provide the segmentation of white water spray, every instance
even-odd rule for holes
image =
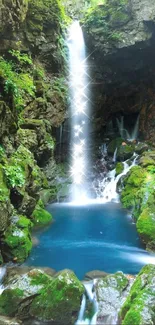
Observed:
[[[94,279],[93,281],[85,282],[83,283],[86,291],[86,294],[83,295],[81,306],[77,322],[76,321],[75,325],[96,325],[97,323],[98,305],[96,295],[94,288],[95,284],[96,284],[96,280]],[[92,319],[85,318],[86,304],[86,295],[91,303],[92,303],[94,311],[94,315],[93,315]]]
[[[139,124],[139,116],[137,117],[136,122],[133,128],[132,132],[129,133],[127,129],[125,128],[124,123],[124,116],[120,116],[122,117],[120,119],[116,118],[117,125],[119,130],[120,136],[123,138],[125,138],[130,141],[136,140],[138,136]]]
[[[134,166],[136,165],[136,163],[138,156],[137,154],[134,154],[132,158],[132,162],[131,165],[128,165],[127,161],[123,162],[123,164],[124,168],[122,173],[117,176],[116,175],[116,169],[114,169],[107,174],[107,177],[106,177],[100,182],[97,194],[98,197],[102,198],[102,202],[105,203],[112,201],[119,202],[119,195],[117,192],[117,184],[121,177],[127,174],[130,169]]]
[[[72,201],[79,201],[85,196],[88,167],[88,129],[89,119],[88,115],[89,105],[88,93],[89,83],[89,77],[87,71],[86,57],[84,40],[82,30],[77,20],[71,26],[69,30],[69,37],[68,41],[69,55],[70,82],[71,111],[71,173],[73,185],[72,188]]]
[[[1,295],[4,290],[5,289],[3,285],[2,284],[3,279],[6,273],[6,267],[0,267],[0,293]]]

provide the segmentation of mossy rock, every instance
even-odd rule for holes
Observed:
[[[20,227],[15,226],[17,225],[12,225],[8,227],[5,233],[3,241],[2,246],[3,257],[5,261],[8,261],[12,260],[12,261],[21,263],[25,261],[29,254],[32,248],[32,243],[30,233],[28,229],[28,225],[22,229],[20,229],[21,227],[21,221],[20,223]]]
[[[33,212],[31,217],[33,222],[35,226],[42,227],[40,226],[45,226],[52,222],[53,217],[52,216],[48,211],[44,209],[44,205],[40,205],[42,204],[39,202],[38,203],[36,206],[34,211]]]
[[[140,235],[140,236],[145,243],[151,242],[155,241],[155,204],[149,207],[146,207],[140,215],[137,222],[136,227],[137,225],[137,230]]]
[[[125,299],[123,298],[127,296],[128,290],[129,280],[126,275],[121,272],[118,272],[114,274],[106,275],[105,277],[98,279],[95,286],[95,290],[97,298],[98,304],[98,317],[102,319],[106,319],[110,320],[113,316],[114,314],[119,313],[118,312],[123,304],[124,300]]]
[[[77,278],[73,272],[68,270],[60,271],[56,278],[53,278],[52,282],[40,291],[40,295],[34,299],[30,307],[30,314],[41,320],[52,320],[56,324],[73,324],[77,318],[81,303],[82,296],[84,292],[84,287],[80,281]]]
[[[119,146],[117,154],[117,159],[121,161],[124,160],[128,159],[132,157],[134,153],[134,145],[132,144],[121,144],[123,145]]]
[[[116,176],[117,176],[123,172],[124,168],[124,166],[122,162],[118,162],[116,165]]]
[[[123,141],[125,141],[120,137],[113,139],[108,145],[107,151],[109,155],[113,155],[116,149],[117,147],[117,149],[121,146]]]
[[[144,170],[139,166],[136,166],[132,167],[126,176],[123,180],[124,188],[122,191],[121,196],[121,201],[124,207],[127,208],[136,207],[134,206],[139,205],[139,192],[142,185],[145,179],[146,175],[145,170]]]
[[[139,162],[142,167],[146,167],[150,165],[155,166],[155,151],[146,151],[148,152],[144,152],[141,157]]]
[[[10,316],[14,316],[18,309],[18,306],[20,302],[21,302],[24,295],[24,291],[19,288],[17,288],[12,290],[10,289],[5,289],[0,296],[0,314],[3,315]]]
[[[141,271],[138,275],[134,283],[131,288],[128,296],[120,312],[120,316],[122,320],[122,325],[132,325],[130,324],[139,325],[143,325],[154,324],[155,315],[155,311],[154,307],[155,303],[155,296],[154,292],[155,288],[154,280],[155,276],[155,266],[153,265],[148,265],[144,267],[143,267]]]

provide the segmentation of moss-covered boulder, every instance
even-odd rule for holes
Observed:
[[[149,165],[155,166],[155,151],[146,151],[148,152],[144,152],[141,157],[139,162],[142,167],[146,167],[151,166]]]
[[[2,241],[2,251],[3,257],[5,262],[11,260],[15,262],[21,263],[25,261],[29,254],[32,248],[32,242],[31,238],[30,233],[32,226],[32,222],[28,219],[26,217],[22,216],[15,215],[12,219],[12,223],[11,224],[7,229],[4,234],[4,237]]]
[[[140,164],[144,167],[138,166],[134,166],[123,179],[122,182],[124,187],[121,194],[121,201],[125,208],[132,208],[132,214],[136,222],[137,229],[140,236],[142,240],[145,244],[148,249],[155,250],[155,169],[153,156],[154,158],[154,152],[143,153],[140,159]]]
[[[53,324],[68,325],[73,325],[77,318],[81,303],[82,296],[84,292],[84,285],[80,282],[72,271],[66,270],[60,272],[54,277],[49,276],[44,272],[38,269],[32,269],[31,271],[6,277],[5,282],[6,288],[0,297],[0,314],[10,316],[18,316],[19,319],[26,320],[31,324],[34,318],[41,322],[51,321]]]
[[[3,315],[10,316],[14,316],[19,313],[20,307],[25,298],[26,298],[29,304],[35,296],[36,294],[40,292],[40,290],[48,284],[49,284],[52,278],[42,271],[37,269],[33,269],[28,272],[26,272],[22,274],[18,274],[18,272],[13,275],[10,275],[10,271],[8,274],[5,279],[5,283],[6,289],[5,289],[0,297],[0,314]]]
[[[53,217],[52,216],[48,211],[44,209],[44,204],[40,201],[39,201],[36,206],[35,209],[32,214],[31,217],[34,224],[34,225],[39,227],[41,226],[45,226],[52,222]]]
[[[137,221],[137,224],[136,224],[138,232],[140,235],[140,236],[146,245],[147,243],[147,248],[150,249],[155,250],[155,193],[153,194],[151,194],[148,199],[146,204],[144,204],[144,208],[142,208],[142,211]]]
[[[80,281],[76,277],[74,273],[68,270],[63,270],[65,271],[60,272],[47,287],[40,291],[40,295],[34,299],[30,307],[30,314],[35,317],[41,320],[50,320],[57,324],[57,323],[61,325],[68,324],[68,325],[73,324],[77,318],[80,307],[82,296],[84,292],[84,287]]]
[[[130,324],[139,325],[148,325],[148,324],[152,325],[154,324],[155,314],[155,308],[154,310],[155,302],[155,281],[154,283],[155,275],[155,266],[153,265],[148,265],[144,267],[143,268],[137,277],[133,285],[132,286],[126,301],[125,302],[121,310],[120,314],[122,321],[122,325],[132,325]]]
[[[98,316],[100,320],[108,319],[110,324],[111,319],[113,319],[114,315],[117,315],[124,302],[124,300],[128,293],[129,289],[129,284],[134,280],[132,279],[128,280],[128,277],[121,272],[118,272],[112,275],[107,275],[103,278],[97,280],[95,288],[98,304]]]
[[[120,137],[114,139],[109,143],[108,148],[107,150],[109,155],[113,156],[116,149],[117,147],[117,160],[122,161],[128,159],[132,157],[134,152],[134,145],[135,144],[126,142]]]
[[[138,197],[138,193],[140,189],[140,188],[144,181],[146,176],[145,171],[144,169],[139,166],[133,166],[126,176],[123,181],[124,185],[124,188],[121,194],[121,202],[122,202],[124,207],[127,208],[129,208],[134,207],[138,205],[139,201],[137,203]]]

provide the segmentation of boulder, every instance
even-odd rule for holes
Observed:
[[[105,277],[97,280],[95,288],[98,304],[98,315],[97,317],[99,321],[107,324],[111,324],[115,321],[116,321],[118,314],[125,300],[132,282],[133,282],[133,279],[128,280],[128,277],[121,272],[118,272],[113,275],[108,275]]]
[[[142,269],[131,288],[128,296],[122,308],[121,309],[120,314],[122,321],[122,325],[129,325],[133,324],[142,325],[150,325],[154,324],[155,314],[154,306],[155,304],[155,280],[154,282],[155,276],[155,266],[153,265],[147,265],[142,268]]]
[[[7,316],[17,316],[18,319],[23,320],[28,320],[30,324],[34,318],[42,323],[48,321],[54,324],[71,325],[74,323],[77,318],[81,303],[82,296],[84,292],[84,287],[72,271],[66,270],[61,271],[53,278],[42,271],[38,269],[34,269],[24,274],[17,274],[9,276],[5,279],[5,283],[7,286],[0,297],[0,314]]]

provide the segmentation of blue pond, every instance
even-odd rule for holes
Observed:
[[[138,273],[142,266],[155,259],[152,255],[152,257],[142,248],[142,244],[138,236],[135,225],[130,217],[124,209],[118,204],[112,203],[106,204],[94,204],[82,206],[77,206],[66,204],[53,204],[48,206],[48,210],[54,215],[54,222],[47,230],[35,232],[35,236],[39,239],[38,245],[33,248],[31,255],[28,261],[28,265],[49,267],[54,268],[58,271],[65,268],[73,269],[79,279],[83,279],[85,273],[92,270],[101,270],[112,273],[120,270],[126,273],[134,274]]]

